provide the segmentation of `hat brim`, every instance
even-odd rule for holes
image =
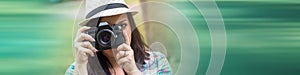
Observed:
[[[98,13],[89,18],[85,19],[81,22],[79,22],[79,25],[82,26],[86,25],[89,21],[96,18],[110,16],[122,14],[127,13],[132,13],[130,14],[135,15],[139,12],[138,11],[127,9],[129,8],[117,8],[113,9],[109,9]]]

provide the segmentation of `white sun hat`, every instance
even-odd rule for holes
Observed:
[[[93,19],[101,17],[111,16],[121,14],[128,13],[132,13],[130,14],[134,15],[138,12],[137,11],[131,10],[127,5],[124,0],[84,0],[86,1],[85,4],[85,16],[83,21],[79,22],[79,25],[84,25],[88,23],[91,19]]]

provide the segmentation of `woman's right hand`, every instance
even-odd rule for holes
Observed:
[[[74,41],[75,53],[75,70],[78,72],[74,75],[80,74],[78,75],[87,75],[87,67],[88,59],[88,55],[93,56],[95,56],[95,54],[98,50],[94,47],[92,45],[90,42],[92,42],[96,40],[91,36],[87,34],[83,33],[87,30],[91,28],[89,27],[84,26],[82,27],[81,27],[78,31]],[[86,41],[83,40],[88,40]]]

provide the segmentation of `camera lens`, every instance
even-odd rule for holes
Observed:
[[[111,37],[111,36],[110,32],[106,31],[102,31],[104,32],[100,33],[101,40],[104,42],[109,42]]]
[[[114,34],[111,30],[107,29],[103,29],[99,31],[97,35],[98,44],[99,44],[104,47],[109,47],[111,44],[111,38]]]

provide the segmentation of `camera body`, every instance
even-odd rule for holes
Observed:
[[[89,29],[85,31],[85,33],[92,36],[95,40],[96,41],[92,42],[91,43],[96,49],[100,51],[113,48],[116,48],[123,43],[125,43],[125,40],[123,34],[123,30],[122,32],[123,28],[127,25],[125,23],[123,24],[119,24],[109,25],[108,22],[100,22],[97,26],[93,27],[92,27]]]

